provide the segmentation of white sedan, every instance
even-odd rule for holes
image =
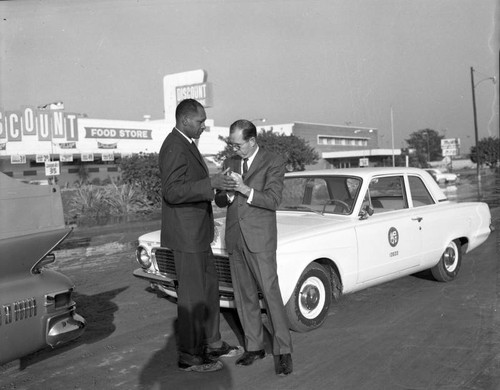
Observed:
[[[478,202],[460,203],[449,201],[429,174],[423,170],[414,168],[359,168],[295,172],[286,174],[282,202],[277,213],[278,233],[277,263],[281,291],[292,330],[303,332],[319,327],[325,321],[330,305],[344,295],[424,270],[430,270],[436,281],[449,282],[456,278],[460,270],[463,253],[467,253],[483,243],[492,231],[491,215],[487,204]],[[136,256],[141,267],[134,271],[135,276],[148,280],[152,287],[176,298],[176,276],[172,252],[167,248],[160,248],[160,230],[140,236]],[[216,237],[212,245],[219,277],[221,307],[234,307],[232,284],[224,237],[225,219],[216,219]]]
[[[429,168],[425,170],[430,173],[438,183],[454,183],[458,180],[459,176],[457,174],[449,172],[443,172],[440,170],[436,168]]]

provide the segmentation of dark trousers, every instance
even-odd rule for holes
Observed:
[[[276,252],[269,252],[253,253],[249,251],[244,242],[244,238],[240,235],[237,245],[230,255],[230,265],[237,310],[244,331],[245,341],[245,347],[247,351],[255,351],[265,349],[264,342],[264,331],[258,294],[257,284],[259,286],[263,294],[268,317],[272,327],[273,345],[273,355],[292,353],[292,344],[288,321],[285,311],[278,281],[276,259]]]
[[[174,251],[174,259],[178,281],[177,300],[178,315],[177,326],[179,356],[188,361],[190,357],[202,355],[205,345],[221,340],[219,328],[220,316],[218,277],[215,266],[212,250],[207,251],[199,253],[190,253]]]

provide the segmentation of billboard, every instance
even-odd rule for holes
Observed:
[[[196,100],[201,103],[205,107],[211,107],[213,103],[212,102],[212,87],[210,83],[202,83],[198,84],[186,85],[176,87],[176,105],[180,103],[183,100],[188,99],[192,99]]]
[[[460,138],[451,138],[447,139],[441,139],[441,144],[442,154],[444,157],[451,156],[455,156],[459,155],[460,142]]]

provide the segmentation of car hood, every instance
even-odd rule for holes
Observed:
[[[344,228],[352,223],[352,216],[325,215],[325,216],[307,212],[297,212],[277,212],[278,241],[280,246],[285,245],[289,242],[293,242],[300,237],[303,238],[310,235],[314,235],[327,230],[334,230]],[[215,219],[214,240],[211,245],[215,253],[225,253],[225,217]],[[161,231],[157,230],[140,236],[139,242],[152,247],[160,246],[160,235]]]
[[[325,232],[325,230],[333,230],[342,227],[350,223],[352,216],[320,215],[309,212],[277,212],[277,218],[278,238],[279,246],[285,245],[289,242],[293,242],[300,238],[310,235],[315,235],[320,232]],[[225,252],[225,218],[220,218],[215,220],[215,235],[212,247],[214,251]]]

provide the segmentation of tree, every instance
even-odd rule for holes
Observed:
[[[271,151],[283,156],[287,161],[287,167],[288,171],[304,171],[306,165],[316,164],[319,159],[319,155],[314,148],[309,145],[307,141],[302,138],[292,135],[277,134],[270,130],[257,133],[257,142],[259,146],[266,150]],[[228,137],[220,137],[218,138],[226,142],[226,147],[216,155],[216,161],[222,161],[235,153],[230,145]]]
[[[419,130],[410,134],[410,138],[405,140],[410,148],[415,149],[415,155],[417,164],[421,167],[428,167],[430,161],[437,160],[442,158],[441,143],[441,139],[444,137],[434,130],[430,129],[422,129],[424,130]]]
[[[138,153],[140,154],[121,158],[118,162],[122,175],[122,179],[124,183],[132,185],[144,192],[148,201],[153,204],[160,204],[161,198],[161,182],[159,170],[158,155],[157,153],[146,154],[144,153]]]
[[[472,162],[477,163],[479,159],[479,166],[486,165],[492,168],[496,167],[498,162],[500,158],[499,149],[500,151],[500,138],[489,137],[488,138],[484,138],[478,141],[477,150],[479,152],[476,152],[476,146],[472,146],[470,149],[470,158]]]

